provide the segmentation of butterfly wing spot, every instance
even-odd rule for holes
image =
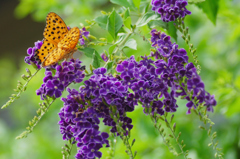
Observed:
[[[65,34],[67,34],[68,30],[66,25],[62,19],[60,19],[62,18],[55,13],[51,12],[50,12],[47,17],[46,20],[46,26],[44,32],[44,34],[43,34],[46,39],[50,40],[50,42],[55,44],[56,46],[60,41],[60,40],[64,38]],[[59,31],[60,32],[57,36],[56,33]],[[60,37],[60,38],[57,37],[61,36]],[[60,33],[62,32],[63,34]]]
[[[52,50],[57,47],[57,46],[49,42],[48,39],[44,39],[43,42],[43,43],[40,49],[37,49],[35,52],[35,56],[34,54],[35,59],[41,63],[42,63],[48,54],[51,53]]]

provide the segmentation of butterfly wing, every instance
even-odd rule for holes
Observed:
[[[71,29],[66,35],[58,44],[58,48],[61,48],[67,51],[67,50],[71,50],[75,48],[78,42],[80,35],[80,31],[78,27],[75,27]]]
[[[62,19],[60,19],[62,18],[55,13],[51,12],[47,15],[46,20],[46,26],[43,33],[43,36],[50,41],[56,45],[62,40],[67,33],[68,31],[67,27],[65,23]]]
[[[43,43],[40,49],[35,50],[35,55],[34,55],[36,60],[37,60],[39,64],[43,63],[43,62],[54,49],[57,48],[57,45],[56,45],[52,43],[47,39],[45,39],[44,38]]]
[[[78,42],[80,36],[80,32],[79,28],[75,27],[71,29],[66,35],[58,44],[57,48],[52,51],[43,63],[43,67],[48,66],[54,64],[63,59],[66,58],[70,57],[77,49],[76,50],[76,46]]]

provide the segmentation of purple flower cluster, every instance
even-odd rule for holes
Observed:
[[[126,112],[130,112],[134,110],[134,108],[137,104],[137,103],[133,101],[136,99],[131,98],[127,98],[132,95],[128,91],[128,86],[123,83],[118,79],[109,75],[105,75],[107,69],[103,68],[99,68],[99,69],[94,70],[94,74],[90,79],[85,81],[85,86],[80,88],[80,91],[86,94],[86,99],[87,97],[90,101],[92,105],[97,111],[102,113],[104,120],[103,121],[105,125],[112,127],[111,132],[113,133],[117,133],[117,136],[118,135],[116,122],[114,120],[112,116],[113,114],[117,116],[119,116],[118,122],[123,123],[123,129],[127,132],[123,135],[127,135],[129,130],[131,130],[133,126],[132,123],[131,125],[132,121],[130,118],[126,117]]]
[[[81,66],[81,61],[72,59],[68,62],[66,61],[62,62],[59,66],[58,64],[46,69],[45,76],[43,80],[44,83],[42,84],[40,88],[36,91],[37,95],[40,95],[42,100],[48,96],[52,97],[57,98],[61,96],[63,91],[69,84],[73,82],[78,83],[82,82],[82,81],[85,76],[84,72],[83,74],[84,69],[85,68]],[[55,74],[53,76],[53,71],[50,70],[54,69],[55,70]]]
[[[133,55],[129,59],[124,61],[117,66],[116,70],[121,73],[120,77],[122,78],[124,84],[128,85],[128,86],[133,92],[129,99],[133,99],[134,102],[141,102],[143,107],[148,108],[153,107],[152,112],[157,111],[159,115],[163,115],[165,111],[170,112],[175,112],[177,107],[176,101],[173,97],[173,90],[169,94],[168,88],[168,84],[172,85],[174,79],[166,77],[163,79],[158,76],[164,71],[164,66],[162,67],[156,68],[156,63],[150,59],[144,57],[140,62],[136,62]],[[164,97],[166,98],[162,101],[159,99]],[[164,75],[168,75],[165,69]]]
[[[108,133],[103,132],[101,133],[98,125],[100,122],[99,118],[103,115],[96,111],[95,108],[88,105],[87,101],[85,101],[84,96],[74,89],[68,89],[69,94],[66,98],[62,98],[64,103],[64,107],[60,111],[59,115],[60,119],[59,123],[60,127],[60,131],[63,136],[63,140],[67,140],[74,139],[73,141],[77,143],[77,147],[79,147],[78,153],[76,154],[75,158],[80,159],[92,159],[96,157],[101,158],[102,154],[99,149],[103,147],[103,144],[106,144],[107,147],[109,147],[109,143],[107,139],[109,137]]]
[[[40,49],[43,43],[41,42],[43,41],[37,41],[36,43],[35,41],[35,46],[33,47],[28,48],[27,53],[29,56],[26,56],[24,60],[26,62],[24,63],[31,64],[35,64],[39,70],[41,67],[38,63],[38,60],[37,62],[34,56],[35,54],[35,50]]]
[[[216,100],[214,99],[214,95],[211,95],[207,92],[205,90],[204,84],[200,77],[197,73],[197,69],[195,67],[192,63],[188,63],[188,57],[186,52],[183,48],[179,49],[177,44],[171,42],[170,36],[167,36],[165,33],[157,32],[154,28],[151,32],[152,37],[151,38],[152,46],[156,48],[156,52],[151,55],[158,59],[155,63],[157,67],[157,72],[159,72],[163,80],[167,75],[170,80],[169,76],[173,77],[172,87],[170,83],[168,83],[168,86],[171,86],[174,91],[174,97],[183,96],[188,100],[187,107],[189,108],[188,112],[190,113],[190,109],[193,107],[195,108],[202,103],[206,106],[208,111],[213,111],[213,106],[216,106]]]
[[[64,101],[64,106],[59,113],[60,119],[59,126],[60,124],[60,130],[63,135],[63,140],[67,139],[68,140],[74,138],[79,148],[77,155],[74,157],[81,159],[85,159],[97,157],[100,158],[102,154],[99,150],[105,143],[107,147],[109,146],[107,138],[108,138],[108,134],[103,132],[101,133],[98,125],[100,122],[99,118],[103,118],[103,123],[106,125],[111,127],[111,132],[119,136],[119,132],[117,129],[117,123],[120,123],[125,135],[133,128],[132,120],[126,116],[126,112],[134,111],[134,106],[138,105],[137,104],[136,99],[132,98],[133,94],[128,92],[128,86],[124,85],[120,80],[110,75],[105,75],[107,69],[103,68],[98,69],[94,70],[94,74],[89,79],[84,82],[85,85],[80,87],[80,91],[72,90],[68,89],[69,95],[65,98],[61,99]]]
[[[189,108],[188,113],[192,107],[196,108],[200,103],[204,103],[208,111],[213,111],[212,107],[216,105],[215,98],[205,91],[204,84],[199,76],[195,67],[192,63],[188,63],[188,59],[187,52],[183,49],[178,49],[178,44],[172,43],[170,37],[163,33],[152,30],[152,39],[151,37],[152,45],[156,48],[156,52],[150,55],[154,57],[158,60],[154,61],[147,57],[141,57],[144,59],[139,62],[136,62],[133,56],[117,66],[116,70],[121,73],[120,77],[122,78],[124,84],[128,85],[133,92],[132,97],[141,103],[146,108],[152,108],[152,114],[155,110],[158,114],[162,115],[166,112],[175,112],[178,106],[176,103],[176,98],[180,96],[188,100],[187,107]]]
[[[183,18],[184,17],[191,14],[191,12],[186,9],[186,7],[188,4],[187,0],[152,0],[151,5],[152,3],[152,10],[160,14],[161,16],[162,21],[167,22],[174,21],[179,17]]]

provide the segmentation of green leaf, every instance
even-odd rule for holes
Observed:
[[[124,22],[124,26],[128,28],[129,29],[131,29],[131,17],[129,17],[125,19]]]
[[[85,49],[80,49],[80,51],[84,52],[85,56],[89,57],[90,58],[94,57],[93,56],[93,52],[94,54],[95,49],[91,48],[83,48]]]
[[[122,26],[123,25],[123,21],[120,15],[115,12],[117,11],[113,10],[111,14],[109,15],[107,23],[107,30],[113,38],[115,41],[116,37],[116,36],[118,32]]]
[[[107,15],[103,15],[101,16],[100,16],[94,19],[95,22],[98,23],[99,26],[104,29],[107,30],[107,26],[108,16]]]
[[[118,44],[115,44],[109,47],[109,55],[111,55],[113,51],[117,45]]]
[[[85,49],[80,49],[80,51],[84,52],[85,56],[89,57],[90,58],[94,58],[94,56],[96,56],[100,62],[104,62],[103,61],[101,57],[97,51],[95,49],[91,48],[83,48]],[[93,55],[94,54],[96,55]]]
[[[191,0],[193,1],[188,1],[188,4],[195,4],[204,2],[206,0]]]
[[[216,25],[216,21],[219,5],[219,0],[206,0],[206,1],[196,5],[203,10],[203,11],[212,22],[215,26]]]
[[[129,8],[128,10],[127,8],[124,14],[124,19],[123,17],[124,21],[125,22],[123,22],[125,27],[128,27],[126,28],[131,29],[131,20]]]
[[[137,7],[139,9],[141,1],[142,0],[133,0],[133,2],[136,8]]]
[[[175,39],[177,42],[177,30],[173,24],[175,22],[168,22],[168,28],[167,28],[169,35]]]
[[[107,66],[107,73],[111,73],[113,66],[113,62],[112,61],[108,63]]]
[[[97,55],[96,50],[94,50],[93,55],[93,60],[92,64],[94,68],[99,68],[100,66],[100,61]]]
[[[154,20],[149,22],[148,25],[149,28],[151,29],[159,27],[166,29],[168,28],[168,24],[164,22],[160,19],[156,20]]]
[[[125,6],[123,7],[134,9],[134,5],[132,1],[131,3],[131,0],[111,0],[109,1],[115,4],[117,4],[121,6]]]
[[[144,14],[147,13],[148,9],[149,9],[150,3],[147,1],[142,1],[140,4],[140,12]]]
[[[145,25],[150,22],[150,21],[155,20],[158,18],[158,15],[154,13],[156,12],[147,12],[147,13],[143,15],[143,16],[136,24],[137,27],[140,27]]]
[[[128,18],[130,16],[130,12],[129,9],[126,9],[125,13],[124,14],[124,19]]]
[[[133,50],[137,50],[137,43],[135,39],[129,39],[125,44],[123,47],[123,48],[127,47],[133,49]]]

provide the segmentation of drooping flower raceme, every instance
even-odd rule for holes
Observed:
[[[64,106],[61,110],[59,114],[60,118],[61,119],[59,123],[61,132],[63,134],[63,138],[68,140],[74,138],[79,148],[76,158],[88,158],[101,157],[101,153],[99,150],[105,143],[108,147],[108,134],[103,132],[101,133],[98,125],[100,122],[99,118],[103,118],[103,123],[106,125],[111,127],[111,132],[119,136],[119,131],[117,128],[117,124],[121,122],[121,126],[125,133],[126,136],[133,126],[130,118],[126,116],[126,112],[131,112],[137,104],[136,99],[132,98],[132,93],[128,93],[128,86],[124,84],[118,79],[110,75],[105,75],[107,69],[103,68],[98,69],[94,70],[94,74],[88,80],[84,81],[84,86],[80,87],[79,92],[73,89],[73,90],[68,89],[69,95],[65,98],[61,99],[64,101]]]
[[[212,107],[216,105],[215,98],[205,91],[204,84],[199,76],[195,67],[192,63],[188,63],[188,59],[187,52],[183,49],[179,49],[177,44],[171,42],[171,38],[163,33],[152,30],[152,36],[151,40],[152,42],[152,46],[156,48],[156,52],[152,53],[151,56],[156,58],[156,61],[154,61],[150,58],[146,56],[139,62],[135,61],[134,56],[124,61],[117,66],[116,70],[121,74],[120,76],[125,84],[127,84],[133,92],[132,97],[137,97],[137,100],[140,101],[145,108],[152,108],[152,114],[155,110],[158,114],[162,115],[166,112],[175,112],[178,106],[176,103],[176,98],[180,96],[188,100],[187,107],[189,108],[188,113],[192,107],[196,108],[200,103],[206,103],[203,105],[207,106],[207,111],[211,111],[214,109]]]
[[[186,7],[188,4],[187,0],[152,0],[151,2],[152,6],[152,10],[161,15],[161,20],[165,22],[175,21],[178,17],[180,17],[182,18],[186,16],[191,14],[191,12],[186,9]]]
[[[73,142],[76,143],[79,148],[78,152],[74,158],[81,159],[91,159],[96,157],[101,158],[102,154],[99,150],[105,143],[108,148],[109,144],[107,139],[109,135],[107,133],[99,131],[99,127],[98,125],[100,122],[99,118],[101,117],[101,114],[99,113],[84,100],[84,96],[77,91],[78,90],[72,89],[72,90],[68,88],[69,95],[65,98],[62,99],[64,103],[64,107],[60,111],[59,115],[60,119],[59,123],[60,127],[60,131],[63,136],[63,140],[67,140],[74,139]]]

